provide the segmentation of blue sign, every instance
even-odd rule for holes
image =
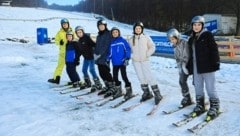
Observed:
[[[172,45],[168,40],[166,36],[150,36],[155,44],[156,45],[156,49],[155,53],[161,53],[174,54],[173,47]]]
[[[209,21],[205,23],[205,28],[209,29],[208,30],[208,31],[212,31],[210,32],[217,30],[217,20],[211,20],[213,21]]]

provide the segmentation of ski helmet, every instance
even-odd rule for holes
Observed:
[[[77,30],[82,30],[84,33],[84,28],[81,26],[76,26],[75,28],[75,32],[79,31]]]
[[[106,27],[107,23],[105,20],[101,19],[97,21],[97,26],[101,25],[105,25]]]
[[[176,37],[174,38],[179,39],[180,38],[180,34],[177,29],[173,28],[171,29],[167,32],[167,36],[169,40],[171,37]]]
[[[133,27],[133,31],[135,35],[135,30],[136,26],[140,26],[142,29],[141,33],[143,33],[144,26],[142,22],[138,21],[139,22],[134,23]]]
[[[191,24],[193,25],[193,23],[202,23],[203,27],[205,23],[205,20],[203,16],[196,16],[192,18]]]
[[[69,25],[69,20],[65,18],[63,18],[63,20],[62,18],[60,22],[62,26],[63,23],[68,23]]]
[[[116,30],[118,31],[120,37],[120,32],[119,28],[115,27],[112,27],[111,31],[111,35],[113,31]]]
[[[66,37],[68,35],[72,35],[72,36],[74,40],[74,32],[71,30],[70,30],[66,32]]]

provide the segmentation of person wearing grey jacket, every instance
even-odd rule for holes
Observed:
[[[172,44],[173,44],[174,50],[174,56],[176,60],[177,66],[179,73],[179,83],[180,85],[183,98],[181,102],[181,106],[179,107],[184,107],[188,106],[192,104],[191,96],[189,91],[189,87],[188,86],[187,81],[189,74],[189,73],[186,67],[187,64],[189,59],[189,46],[187,41],[183,39],[181,39],[180,34],[177,29],[171,28],[167,33],[167,37]]]
[[[162,96],[159,89],[155,78],[151,72],[150,64],[149,62],[149,58],[155,51],[155,45],[152,40],[149,36],[143,34],[143,31],[144,27],[142,22],[136,22],[133,27],[134,35],[129,39],[129,43],[131,48],[132,54],[132,59],[133,65],[137,74],[139,80],[141,84],[141,87],[143,91],[143,94],[141,99],[140,102],[142,102],[152,98],[153,96],[151,91],[150,93],[149,85],[149,83],[154,94],[155,101],[155,105],[159,104],[162,99]]]

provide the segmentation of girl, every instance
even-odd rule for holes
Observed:
[[[208,121],[218,116],[219,112],[219,99],[216,91],[215,84],[215,71],[219,70],[220,62],[219,56],[218,47],[211,32],[208,31],[204,29],[205,19],[201,16],[194,16],[191,22],[192,30],[192,35],[190,36],[189,43],[190,58],[188,66],[190,75],[192,73],[193,73],[193,77],[195,90],[196,94],[196,101],[197,103],[191,115],[194,117],[194,116],[198,116],[203,113],[205,112],[205,107],[204,103],[205,99],[204,92],[204,83],[206,86],[206,90],[209,98],[210,104],[210,108],[207,114],[206,120]]]
[[[187,69],[186,66],[187,62],[188,64],[189,56],[189,49],[187,41],[183,39],[180,39],[180,33],[175,29],[171,29],[167,32],[167,36],[169,40],[173,45],[174,49],[174,54],[177,64],[177,66],[179,70],[179,83],[180,85],[183,98],[181,102],[181,107],[184,107],[192,104],[191,95],[190,97],[189,88],[187,82],[188,74],[189,74]]]
[[[150,67],[149,58],[155,51],[155,46],[152,40],[149,36],[143,34],[143,31],[144,27],[142,22],[138,22],[134,24],[133,29],[134,35],[129,39],[129,43],[131,47],[132,53],[132,59],[133,65],[137,74],[139,80],[140,80],[142,91],[143,89],[143,94],[141,99],[140,102],[142,102],[152,98],[153,96],[149,89],[149,84],[150,84],[155,96],[155,104],[157,105],[162,100],[162,96],[159,89],[154,76],[152,75]]]

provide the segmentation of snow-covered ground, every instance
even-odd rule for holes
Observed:
[[[57,62],[57,58],[58,48],[53,44],[38,45],[36,42],[36,30],[39,26],[48,28],[49,37],[53,37],[58,30],[60,26],[59,22],[62,17],[70,18],[71,26],[82,25],[88,33],[97,33],[96,21],[91,14],[59,11],[45,9],[23,8],[0,7],[0,31],[1,39],[10,38],[24,38],[30,40],[28,44],[6,41],[0,41],[0,76],[0,135],[5,136],[104,136],[110,135],[117,136],[172,136],[193,135],[186,130],[205,118],[202,116],[181,127],[176,128],[172,123],[184,118],[182,114],[192,112],[193,106],[169,115],[164,115],[161,110],[168,110],[177,107],[181,99],[180,89],[178,83],[178,72],[176,68],[175,60],[159,57],[151,57],[151,63],[152,69],[157,79],[161,92],[164,97],[157,113],[150,117],[145,115],[150,111],[154,103],[153,100],[149,101],[137,108],[129,112],[123,112],[122,109],[136,103],[140,100],[140,96],[136,97],[123,105],[115,109],[109,107],[115,104],[122,99],[111,102],[101,107],[97,107],[95,104],[87,105],[84,102],[101,98],[95,94],[88,95],[83,97],[79,100],[70,98],[68,94],[62,95],[53,89],[53,85],[47,83],[47,79],[51,78]],[[223,112],[221,116],[197,133],[197,135],[207,136],[214,136],[219,135],[224,136],[228,135],[235,136],[240,136],[240,102],[239,98],[240,94],[240,72],[239,74],[240,65],[236,64],[221,64],[221,70],[216,73],[217,84],[216,85],[221,102],[221,108]],[[133,66],[130,64],[127,71],[130,81],[132,82],[134,93],[142,94]],[[132,35],[132,26],[111,21],[108,21],[108,27],[118,26],[124,35]],[[147,30],[146,33],[150,35],[164,35],[163,33]],[[69,80],[64,69],[62,77],[62,84]],[[194,90],[191,84],[192,76],[188,80],[192,96],[194,97]],[[58,18],[45,21],[30,21],[32,20],[45,19],[47,18]],[[21,19],[19,20],[3,20],[1,19]],[[81,65],[78,70],[81,76]],[[70,94],[79,94],[84,92],[78,92]]]

